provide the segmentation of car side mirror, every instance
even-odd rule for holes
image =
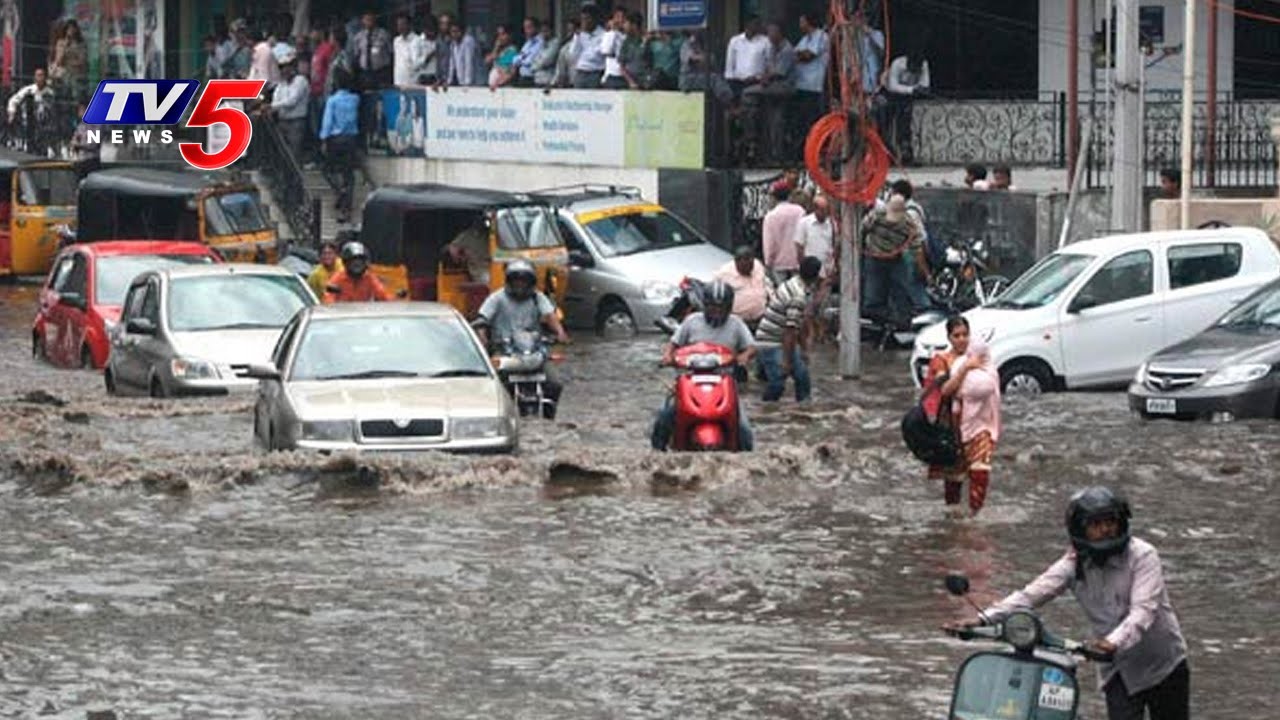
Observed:
[[[133,318],[127,321],[125,329],[127,334],[154,336],[158,330],[155,325],[150,319],[140,317],[138,318]]]
[[[268,364],[258,364],[249,364],[244,374],[245,377],[261,380],[280,380],[281,376],[280,372],[275,366]]]
[[[946,589],[951,595],[958,596],[964,596],[968,594],[970,587],[970,581],[965,575],[952,573],[946,576],[944,581]]]
[[[1092,295],[1083,293],[1076,296],[1068,308],[1068,313],[1073,314],[1077,314],[1085,310],[1096,307],[1100,304],[1097,298]]]
[[[571,265],[582,268],[589,268],[594,267],[595,263],[593,258],[587,251],[579,249],[573,249],[569,251],[569,260]]]
[[[82,294],[74,292],[63,292],[59,294],[59,302],[65,305],[83,310],[87,309],[87,304],[86,300]]]

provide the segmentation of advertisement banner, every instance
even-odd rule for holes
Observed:
[[[701,168],[703,158],[702,96],[666,93],[565,90],[548,94],[535,90],[506,89],[496,92],[483,88],[451,88],[446,92],[428,92],[426,103],[426,155],[433,158],[619,167],[664,167]]]
[[[707,24],[707,9],[708,3],[704,0],[654,0],[649,4],[650,12],[650,27],[660,31],[666,31],[704,29]]]

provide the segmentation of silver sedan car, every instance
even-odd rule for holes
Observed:
[[[391,451],[439,450],[505,452],[517,448],[517,412],[474,331],[454,308],[436,303],[348,303],[311,307],[298,314],[284,330],[268,365],[253,365],[247,374],[261,380],[254,412],[255,442],[268,449]]]
[[[267,361],[282,329],[300,309],[318,302],[304,280],[282,267],[253,264],[213,264],[154,270],[142,273],[130,283],[119,325],[112,331],[110,355],[103,375],[109,395],[141,394],[156,397],[220,394],[239,389],[252,390],[257,383],[244,375],[250,364]]]

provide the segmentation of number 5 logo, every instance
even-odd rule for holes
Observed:
[[[203,170],[215,170],[225,168],[241,158],[251,142],[253,131],[252,123],[243,110],[231,107],[218,107],[225,100],[245,100],[257,98],[265,84],[265,80],[210,80],[198,100],[187,123],[187,127],[202,128],[220,123],[227,125],[230,130],[230,139],[226,147],[216,153],[206,153],[200,143],[185,142],[179,144],[180,153],[191,166]]]

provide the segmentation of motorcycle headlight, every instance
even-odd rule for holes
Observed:
[[[331,441],[350,441],[353,437],[353,426],[350,420],[319,420],[317,421],[303,421],[301,428],[301,438],[310,440]]]
[[[959,249],[952,247],[948,247],[945,251],[945,264],[956,265],[962,264],[964,258],[963,254]]]
[[[1030,613],[1024,612],[1013,612],[1003,623],[1003,639],[1011,645],[1022,651],[1030,651],[1039,643],[1041,635],[1041,627],[1038,619]]]
[[[504,416],[496,417],[480,417],[456,418],[451,421],[452,435],[454,439],[486,439],[503,437],[510,434],[510,420]]]
[[[201,360],[185,358],[176,358],[171,361],[171,375],[176,379],[190,380],[217,379],[219,374],[215,366],[211,363]]]
[[[650,301],[659,300],[667,300],[675,298],[680,292],[679,287],[675,284],[664,281],[647,281],[642,285],[641,290],[643,298]]]
[[[1214,372],[1205,383],[1205,387],[1216,387],[1250,382],[1265,377],[1271,370],[1271,366],[1264,364],[1242,364],[1227,366]]]

